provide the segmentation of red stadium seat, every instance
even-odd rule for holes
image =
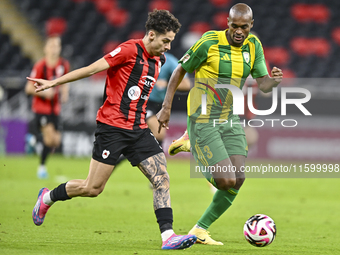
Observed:
[[[289,52],[285,48],[281,47],[265,47],[264,50],[265,55],[266,59],[267,60],[271,63],[277,65],[286,65],[288,62],[290,58]]]
[[[129,18],[129,13],[126,11],[122,9],[111,9],[110,11],[105,14],[106,19],[108,22],[109,23],[113,25],[113,26],[120,27],[124,26],[127,22]]]
[[[165,0],[154,0],[150,2],[149,7],[149,11],[151,11],[155,9],[162,10],[160,9],[169,10],[171,13],[172,7],[171,1]]]
[[[339,45],[340,45],[340,27],[337,27],[332,30],[332,34],[330,35],[332,35],[332,39]]]
[[[104,44],[103,49],[103,53],[106,54],[107,54],[115,49],[121,42],[117,41],[108,41]]]
[[[310,10],[309,6],[311,5],[299,3],[298,4],[294,4],[291,8],[291,15],[299,22],[309,22],[311,19]]]
[[[315,4],[311,6],[309,10],[310,10],[310,14],[314,22],[321,23],[326,23],[328,22],[330,17],[330,13],[329,8],[322,4]]]
[[[307,4],[299,3],[294,5],[293,5],[291,9],[291,15],[299,22],[308,22],[327,23],[330,17],[330,13],[329,8],[322,4]]]
[[[97,10],[101,13],[105,15],[105,14],[114,9],[117,8],[117,4],[115,0],[95,0],[97,1],[93,1],[96,6]]]
[[[313,53],[313,51],[310,44],[310,40],[306,38],[302,37],[296,37],[291,40],[290,45],[293,51],[295,51],[298,55],[303,56],[305,56]]]
[[[231,1],[232,0],[210,0],[210,1],[214,6],[219,7],[225,7],[230,5]]]
[[[331,44],[330,46],[329,41],[324,38],[315,38],[312,40],[311,47],[312,49],[314,54],[320,57],[325,57],[329,55],[331,48]]]
[[[325,57],[329,55],[331,48],[331,44],[330,46],[329,41],[324,38],[311,38],[295,37],[291,42],[291,47],[297,54],[301,56],[312,55],[312,54],[316,55],[320,57]]]
[[[189,30],[192,32],[194,32],[198,33],[202,35],[203,34],[212,28],[210,26],[207,22],[199,22],[201,21],[197,22],[191,23]]]
[[[216,14],[215,14],[213,18],[213,22],[219,30],[220,29],[226,29],[228,26],[228,21],[229,13],[227,12],[220,12]]]
[[[50,18],[50,19],[46,21],[45,28],[47,36],[56,35],[61,35],[65,32],[67,25],[67,23],[65,19],[64,18],[56,17],[54,18]]]
[[[142,39],[145,35],[145,31],[133,31],[133,32],[129,34],[128,39]]]

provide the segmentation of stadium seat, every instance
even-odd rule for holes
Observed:
[[[229,13],[224,11],[223,12],[219,12],[214,15],[213,18],[213,22],[216,28],[219,29],[223,30],[227,28],[228,26],[228,21]]]
[[[230,5],[232,1],[230,0],[210,0],[211,3],[215,6],[219,8],[224,7],[229,7],[229,5]]]
[[[107,20],[109,24],[111,24],[116,27],[121,27],[125,26],[128,21],[129,17],[129,13],[126,11],[122,9],[117,9],[115,8],[105,13],[106,20]]]
[[[58,17],[54,17],[47,20],[45,24],[45,29],[47,36],[49,36],[57,34],[57,35],[61,35],[65,32],[67,25],[66,19]]]
[[[275,65],[283,66],[287,64],[290,58],[289,53],[286,48],[280,47],[264,47],[264,51],[266,59],[266,60]]]
[[[167,0],[152,0],[149,4],[149,11],[151,11],[155,9],[161,10],[162,9],[169,10],[171,13],[172,9],[172,6],[171,1]]]
[[[63,36],[63,48],[74,69],[102,57],[103,51],[113,41],[124,41],[131,38],[142,38],[145,33],[145,24],[147,12],[155,8],[160,9],[168,9],[178,18],[182,26],[173,43],[171,51],[179,59],[192,43],[208,29],[227,29],[227,18],[230,6],[237,2],[229,0],[194,0],[188,1],[176,0],[59,0],[12,0],[42,35],[51,30],[51,18],[63,18],[67,24]],[[337,49],[340,44],[340,22],[338,18],[340,13],[340,2],[336,0],[320,1],[290,0],[276,1],[274,6],[271,0],[263,0],[259,2],[251,0],[246,2],[253,8],[255,22],[253,30],[260,32],[260,39],[266,50],[266,55],[269,61],[287,70],[291,70],[298,77],[318,75],[325,77],[335,75],[340,76],[335,69],[328,70],[323,66],[336,65],[330,60],[340,53]],[[32,63],[20,54],[11,56],[13,46],[10,41],[1,37],[0,50],[0,71],[9,66],[17,68],[31,68]],[[313,67],[313,60],[321,64],[317,72],[309,72]],[[63,27],[62,23],[57,23],[57,27]],[[21,61],[17,61],[19,56],[23,57]],[[265,7],[271,5],[270,11]],[[189,40],[185,44],[183,40]]]
[[[340,27],[336,27],[332,30],[331,34],[332,38],[336,44],[337,43],[339,46],[340,44]]]
[[[206,23],[208,22],[199,21],[197,22],[195,22],[190,25],[189,30],[192,32],[196,32],[202,35],[202,34],[211,29],[210,24]]]

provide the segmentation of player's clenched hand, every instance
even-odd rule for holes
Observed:
[[[171,109],[168,109],[162,108],[156,115],[157,118],[159,123],[158,133],[160,133],[162,127],[168,129],[169,129],[168,125],[170,117]]]
[[[52,81],[42,79],[38,79],[29,77],[26,77],[27,80],[34,82],[35,92],[38,92],[43,91],[50,88],[54,85]]]
[[[276,82],[280,83],[282,81],[283,75],[282,70],[276,67],[273,67],[273,68],[271,72],[271,76]]]

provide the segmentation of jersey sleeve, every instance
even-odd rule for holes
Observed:
[[[124,43],[122,44],[121,44],[115,49],[109,53],[104,56],[104,58],[108,63],[110,66],[111,67],[118,65],[120,65],[127,62],[131,59],[131,53],[137,51],[133,47],[131,43]]]
[[[264,77],[262,76],[268,75],[268,72],[266,63],[262,46],[262,44],[258,41],[257,40],[255,54],[255,59],[253,69],[251,70],[251,74],[253,78]]]
[[[208,31],[193,45],[179,61],[179,62],[185,70],[189,73],[191,73],[196,69],[204,62],[206,61],[209,48],[217,39],[218,41],[218,35],[212,31]]]

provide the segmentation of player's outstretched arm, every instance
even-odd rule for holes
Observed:
[[[159,127],[158,131],[159,133],[162,127],[163,127],[168,129],[168,125],[170,117],[173,98],[178,86],[181,82],[183,78],[186,73],[185,69],[179,64],[173,72],[170,78],[168,85],[167,91],[163,102],[162,109],[156,114],[159,123]]]
[[[280,82],[282,81],[283,77],[283,75],[282,70],[274,66],[271,72],[271,77],[267,75],[262,77],[256,78],[257,83],[261,91],[265,93],[271,92],[273,87],[277,87]]]
[[[94,74],[107,69],[110,67],[106,60],[102,58],[88,66],[81,68],[77,69],[51,81],[42,79],[38,79],[27,77],[27,80],[34,82],[35,90],[35,92],[39,92],[45,90],[49,88],[63,84],[81,79],[88,77]]]

